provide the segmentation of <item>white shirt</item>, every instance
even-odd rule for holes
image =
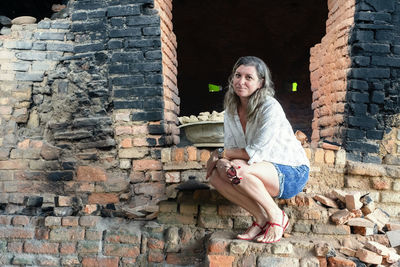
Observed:
[[[303,148],[295,136],[292,128],[279,102],[274,97],[268,97],[258,112],[256,119],[252,122],[247,122],[246,129],[245,135],[244,133],[236,110],[233,116],[226,111],[224,114],[224,147],[228,149],[231,148],[244,148],[250,157],[248,164],[264,161],[293,166],[310,165],[309,161]]]

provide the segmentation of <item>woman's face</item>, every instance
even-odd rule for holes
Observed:
[[[262,79],[258,78],[256,69],[254,66],[250,66],[240,65],[236,70],[234,74],[233,81],[233,85],[235,93],[240,97],[238,98],[247,98],[249,97],[257,90],[262,87]]]

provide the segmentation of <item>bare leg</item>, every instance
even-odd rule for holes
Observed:
[[[271,163],[265,162],[257,163],[250,165],[243,161],[239,160],[233,161],[233,165],[238,165],[242,167],[236,171],[239,177],[243,177],[240,184],[234,187],[243,194],[248,196],[258,203],[266,212],[268,215],[270,223],[279,224],[279,225],[284,224],[288,221],[288,217],[283,218],[283,214],[281,209],[277,205],[271,196],[271,192],[275,196],[279,191],[279,181],[275,167]],[[283,228],[275,226],[268,229],[269,231],[263,236],[256,240],[260,242],[272,242],[280,239],[283,234]]]
[[[268,220],[267,215],[263,208],[255,201],[246,194],[242,192],[237,190],[234,185],[232,185],[230,181],[226,175],[226,169],[230,167],[230,162],[222,160],[220,160],[217,164],[216,168],[210,177],[210,183],[226,198],[232,202],[243,208],[253,215],[257,224],[263,227]],[[249,239],[260,233],[261,228],[255,227],[249,230],[246,234],[240,235],[237,237],[244,239]]]

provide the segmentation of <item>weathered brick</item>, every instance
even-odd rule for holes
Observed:
[[[25,226],[29,224],[29,217],[25,216],[17,215],[18,216],[14,216],[12,220],[12,224],[15,225],[20,225]]]
[[[346,235],[350,234],[350,227],[346,225],[333,225],[319,224],[316,224],[312,225],[312,231],[317,234],[322,234],[341,235]]]
[[[64,266],[75,266],[80,264],[79,258],[76,256],[68,256],[61,258],[61,265]]]
[[[106,231],[105,240],[106,242],[115,243],[119,243],[136,244],[140,244],[141,236],[140,232],[128,231],[122,230],[116,231],[108,230]]]
[[[25,241],[24,246],[24,252],[28,253],[39,254],[58,254],[59,248],[59,243],[57,243],[44,241],[28,240],[30,241]]]
[[[36,228],[35,231],[35,239],[40,240],[45,240],[49,239],[49,234],[50,230],[47,228]]]
[[[45,226],[60,226],[61,224],[61,217],[59,217],[47,216],[45,219]]]
[[[234,256],[214,255],[208,255],[207,258],[207,260],[209,264],[208,266],[211,267],[230,266],[232,266],[233,262],[234,262],[235,258]],[[257,266],[275,266],[273,265],[262,265],[257,264]]]
[[[81,228],[77,228],[73,227],[74,228],[55,228],[50,231],[50,240],[57,241],[74,241],[83,240],[85,231]]]
[[[125,244],[109,243],[108,243],[104,245],[104,254],[108,256],[132,257],[135,258],[140,254],[140,251],[138,247]]]
[[[328,260],[329,266],[336,267],[356,267],[356,263],[352,261],[342,257],[329,257]]]
[[[20,170],[28,169],[28,161],[22,160],[9,160],[5,161],[0,161],[0,169],[3,170],[15,170],[22,169]]]
[[[118,195],[114,193],[93,193],[89,196],[88,203],[91,204],[105,204],[114,203],[118,203],[119,201]]]
[[[107,16],[112,17],[118,16],[122,16],[139,15],[140,13],[140,6],[136,5],[125,5],[123,6],[112,6],[107,8]]]
[[[77,172],[77,180],[80,181],[106,181],[107,179],[107,175],[104,169],[100,167],[90,166],[79,166]]]
[[[84,257],[82,260],[82,266],[85,267],[96,267],[101,266],[114,267],[118,267],[119,265],[119,258],[117,257]]]
[[[31,239],[33,238],[35,233],[34,228],[30,228],[24,227],[25,228],[17,227],[13,227],[12,231],[11,232],[9,228],[0,226],[0,238],[4,238],[21,239]]]
[[[360,247],[357,251],[356,256],[357,257],[362,261],[367,263],[376,264],[381,264],[382,262],[382,256],[379,255],[371,251],[361,248]]]
[[[96,241],[79,241],[78,243],[77,252],[78,250],[80,254],[91,254],[98,253],[99,251],[100,242]]]
[[[139,159],[145,157],[148,153],[148,148],[142,147],[140,147],[138,148],[120,149],[119,152],[119,158],[122,159],[126,159],[124,158],[131,159]]]
[[[23,250],[23,243],[21,242],[16,242],[10,241],[12,242],[8,242],[7,246],[8,248],[8,252],[19,253],[17,254],[22,254]]]
[[[96,226],[99,221],[101,217],[97,216],[83,216],[79,218],[79,223],[81,226],[88,227],[92,227]]]
[[[160,161],[153,159],[144,159],[140,160],[134,160],[133,163],[133,170],[135,171],[154,170],[162,170],[162,164]]]
[[[165,256],[162,250],[156,249],[150,249],[148,255],[148,261],[151,262],[163,262],[165,257]]]
[[[79,222],[79,217],[67,216],[68,217],[63,217],[62,220],[62,225],[65,226],[78,226]]]
[[[165,242],[162,240],[161,240],[154,238],[148,238],[147,244],[148,248],[153,249],[162,249],[160,250],[164,249]]]
[[[165,179],[166,183],[179,183],[181,181],[180,178],[180,172],[166,172],[165,175]]]
[[[75,254],[76,252],[76,243],[74,242],[63,242],[61,243],[60,244],[60,254]]]
[[[100,230],[88,229],[86,231],[86,236],[85,236],[87,240],[98,240],[96,241],[102,240],[103,233],[104,232]]]

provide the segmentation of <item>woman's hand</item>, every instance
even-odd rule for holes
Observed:
[[[207,170],[206,179],[207,179],[211,176],[212,172],[216,165],[218,161],[219,160],[217,151],[215,149],[211,154],[206,166],[207,166]]]

